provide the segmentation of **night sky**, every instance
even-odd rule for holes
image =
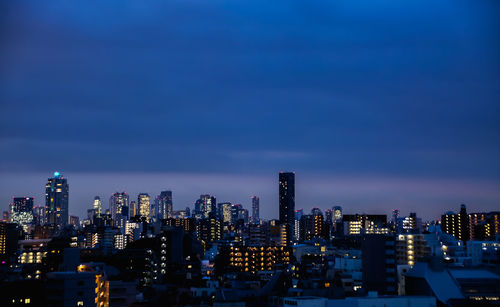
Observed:
[[[6,210],[12,196],[34,196],[37,204],[44,204],[44,182],[58,169],[70,183],[70,214],[84,216],[95,195],[102,196],[106,209],[112,192],[126,190],[134,199],[140,191],[155,196],[163,189],[173,189],[174,209],[190,208],[201,193],[215,194],[218,201],[232,201],[250,208],[250,195],[261,197],[261,214],[265,219],[278,217],[278,171],[296,170],[296,207],[307,211],[316,206],[324,209],[341,204],[345,212],[388,213],[398,207],[403,215],[415,210],[423,218],[433,218],[466,202],[470,211],[500,210],[500,3],[496,1],[397,1],[315,0],[241,1],[237,0],[127,1],[4,1],[0,3],[0,209]]]

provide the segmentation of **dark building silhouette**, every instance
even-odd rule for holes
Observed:
[[[362,273],[363,283],[367,291],[377,291],[382,294],[397,294],[397,282],[395,244],[395,237],[392,235],[364,235],[361,241],[362,259]]]
[[[295,220],[295,173],[291,172],[279,172],[279,218],[280,224],[286,224],[287,228],[290,233],[286,235],[289,241],[291,236],[294,232]]]
[[[259,223],[260,221],[259,209],[260,209],[259,201],[259,197],[255,196],[253,196],[251,197],[252,203],[252,222],[255,223]]]
[[[47,216],[46,221],[50,226],[55,227],[61,227],[67,225],[69,221],[68,208],[69,186],[66,179],[58,172],[54,172],[54,177],[48,179],[46,186],[46,207],[45,211]]]

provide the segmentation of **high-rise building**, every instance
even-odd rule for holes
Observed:
[[[226,202],[222,203],[219,203],[218,206],[218,216],[220,220],[224,223],[231,224],[232,220],[232,203],[230,202]]]
[[[450,211],[441,216],[441,227],[442,231],[448,234],[452,235],[458,240],[462,241],[466,241],[470,239],[469,221],[469,217],[466,211],[466,207],[463,203],[461,206],[460,213],[456,214]]]
[[[129,211],[130,217],[136,217],[134,216],[138,215],[138,209],[137,202],[135,201],[131,201],[130,204],[130,209]]]
[[[26,227],[33,222],[33,203],[34,199],[31,197],[14,197],[11,206],[10,221],[20,226]]]
[[[286,236],[290,240],[294,231],[293,231],[295,224],[295,172],[279,172],[279,219],[280,223],[288,225],[286,229],[291,232]]]
[[[150,214],[150,196],[146,193],[142,193],[138,195],[138,200],[137,205],[138,203],[139,215],[143,218],[147,218],[145,219],[149,220]]]
[[[205,195],[200,195],[200,199],[196,202],[200,204],[199,206],[201,206],[199,209],[201,212],[203,218],[208,218],[213,211],[214,215],[216,212],[216,197],[208,194],[203,194]]]
[[[58,172],[54,172],[54,178],[49,178],[45,187],[46,191],[45,196],[46,194],[46,221],[50,226],[55,227],[61,227],[67,225],[69,221],[68,208],[69,186],[66,179]]]
[[[173,208],[172,191],[162,191],[158,197],[157,195],[158,211],[159,218],[163,219],[170,218],[173,210]]]
[[[128,218],[128,214],[129,198],[128,194],[125,192],[120,193],[116,191],[110,198],[110,203],[109,208],[111,216],[114,222],[115,226],[121,228],[125,226],[125,222]]]
[[[342,207],[338,206],[335,206],[331,209],[333,209],[333,222],[337,223],[338,222],[342,222],[343,215],[342,211]]]
[[[252,222],[257,224],[258,223],[260,222],[259,209],[259,197],[255,196],[253,196],[251,197],[252,205]]]
[[[93,205],[94,214],[99,218],[102,213],[102,203],[99,196],[95,196],[94,200]]]

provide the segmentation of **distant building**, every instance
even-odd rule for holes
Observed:
[[[162,191],[158,197],[157,196],[158,208],[158,214],[159,218],[164,219],[171,217],[171,214],[173,210],[173,206],[172,191]]]
[[[138,205],[138,215],[143,218],[144,218],[148,221],[149,221],[150,213],[150,196],[146,193],[140,193],[138,196],[137,207]]]
[[[94,212],[97,217],[100,217],[102,213],[102,204],[101,200],[99,196],[95,196],[93,203],[93,208]]]
[[[232,220],[232,203],[230,202],[226,202],[222,203],[219,203],[218,206],[218,216],[221,221],[226,224],[231,224]]]
[[[280,223],[288,225],[287,230],[291,232],[286,236],[290,241],[294,232],[293,230],[295,225],[295,172],[279,172],[279,219]]]
[[[69,221],[68,209],[69,186],[66,179],[58,172],[54,172],[54,178],[49,178],[45,187],[46,193],[45,192],[46,198],[45,210],[47,215],[46,221],[50,226],[55,227],[61,227],[67,225]]]
[[[113,220],[116,227],[123,228],[125,225],[125,221],[128,220],[129,215],[128,213],[129,199],[129,195],[125,192],[120,193],[116,191],[110,198],[109,208],[112,220]]]
[[[252,205],[252,222],[254,223],[258,223],[260,222],[259,207],[259,197],[255,196],[253,196],[251,197]]]
[[[33,223],[33,203],[34,199],[31,197],[13,197],[13,202],[10,207],[11,211],[10,216],[10,221],[20,226],[25,227]]]

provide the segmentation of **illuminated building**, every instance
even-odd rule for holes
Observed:
[[[344,215],[343,220],[344,234],[349,235],[357,235],[361,234],[369,228],[368,232],[376,232],[376,228],[381,229],[386,229],[386,225],[387,215],[376,215],[356,214],[354,215]]]
[[[334,206],[333,209],[333,221],[336,222],[341,222],[343,218],[342,209],[342,207],[338,206]]]
[[[42,264],[43,260],[47,254],[47,245],[51,239],[35,239],[33,240],[22,240],[18,241],[18,252],[19,254],[18,258],[18,262],[22,264]],[[36,279],[40,279],[40,273],[31,276]]]
[[[161,219],[165,219],[171,217],[171,212],[172,214],[173,208],[172,191],[162,191],[158,197],[157,196],[158,210],[158,214]]]
[[[403,226],[403,231],[406,233],[415,233],[413,234],[419,233],[419,229],[421,225],[421,220],[416,217],[416,213],[410,213],[410,215],[409,216],[404,218],[402,228]]]
[[[129,212],[130,214],[130,218],[134,217],[138,215],[138,209],[137,202],[135,201],[131,201],[130,204],[130,208]]]
[[[104,307],[109,307],[109,282],[104,274],[104,269],[99,265],[101,264],[90,263],[86,264],[82,264],[77,267],[77,272],[81,273],[86,272],[92,273],[95,275],[95,279],[94,288],[92,292],[95,295],[94,300],[94,304],[91,306]],[[85,304],[80,306],[86,306]]]
[[[279,267],[287,266],[290,262],[292,254],[292,250],[291,247],[283,246],[231,246],[226,250],[222,250],[221,253],[228,253],[229,259],[229,266],[232,271],[254,273],[261,271],[273,271]]]
[[[199,208],[201,214],[203,218],[208,218],[212,212],[213,213],[216,214],[216,197],[208,194],[203,194],[205,195],[200,195],[200,199],[197,201]]]
[[[128,214],[129,198],[128,194],[125,192],[121,193],[117,192],[110,197],[109,208],[110,214],[115,226],[121,228],[125,226],[125,222],[128,218]]]
[[[235,225],[240,218],[240,211],[243,209],[241,204],[233,204],[231,207],[231,224]]]
[[[79,272],[53,272],[47,274],[46,291],[46,301],[48,306],[108,306],[107,302],[103,300],[99,301],[100,297],[106,299],[105,290],[100,290],[101,281],[95,272],[87,272],[81,271]],[[103,285],[103,289],[107,286]]]
[[[289,226],[286,229],[291,232],[286,236],[290,241],[294,233],[295,219],[295,172],[279,172],[279,218],[280,224],[285,224]]]
[[[46,217],[46,222],[53,227],[59,227],[67,225],[69,221],[68,208],[69,186],[66,179],[58,172],[54,172],[54,178],[49,178],[45,187],[47,192],[45,193],[46,199],[45,209],[47,218]]]
[[[138,201],[137,201],[139,212],[139,216],[146,219],[148,221],[149,221],[150,213],[150,196],[146,193],[142,193],[138,195]]]
[[[31,197],[13,197],[13,202],[10,206],[11,211],[10,212],[10,219],[11,223],[15,223],[18,225],[23,227],[26,232],[28,226],[33,223],[33,203],[34,199]]]
[[[313,237],[314,237],[318,238],[323,236],[324,225],[324,218],[323,214],[319,208],[313,208],[311,211],[313,218]]]
[[[218,214],[221,221],[225,224],[231,224],[232,220],[232,203],[230,202],[226,202],[222,203],[219,203],[218,206]]]
[[[259,223],[260,221],[260,217],[259,212],[260,208],[259,201],[259,197],[255,196],[253,196],[251,197],[252,207],[252,223]]]
[[[289,246],[291,241],[290,234],[289,225],[287,224],[280,224],[280,246]]]
[[[431,249],[427,244],[425,240],[425,236],[422,234],[401,234],[396,236],[396,240],[395,244],[396,248],[396,261],[398,265],[403,264],[407,264],[413,266],[417,260],[426,256],[429,256]]]
[[[473,213],[469,214],[469,218],[470,240],[481,240],[494,239],[499,232],[500,224],[500,212],[490,212],[488,213]]]
[[[36,225],[44,225],[46,222],[45,206],[35,206],[33,209],[33,223]]]
[[[470,232],[469,228],[470,224],[469,221],[469,217],[466,211],[466,207],[463,203],[461,206],[460,213],[456,214],[450,211],[441,216],[441,227],[442,231],[446,233],[454,236],[457,240],[462,241],[466,241],[470,239]]]
[[[482,224],[482,222],[486,221],[486,213],[471,213],[470,212],[469,217],[470,241],[471,240],[479,239],[476,233],[476,229],[480,228],[478,226]]]
[[[205,242],[214,242],[220,240],[222,237],[222,226],[220,221],[216,218],[215,214],[211,214],[209,218],[201,220],[200,221],[197,226],[197,231],[199,239]]]
[[[196,229],[195,219],[193,218],[169,218],[165,220],[165,225],[173,227],[178,227],[183,228],[186,233],[193,233]]]
[[[102,203],[99,196],[95,196],[93,203],[93,207],[94,213],[97,217],[100,217],[102,213]]]
[[[122,234],[115,234],[113,239],[114,241],[114,248],[117,249],[121,250],[125,248],[127,244],[127,236]]]
[[[128,238],[128,242],[130,242],[134,241],[139,238],[139,234],[142,230],[142,224],[140,223],[130,221],[126,221],[125,230],[125,234]]]

